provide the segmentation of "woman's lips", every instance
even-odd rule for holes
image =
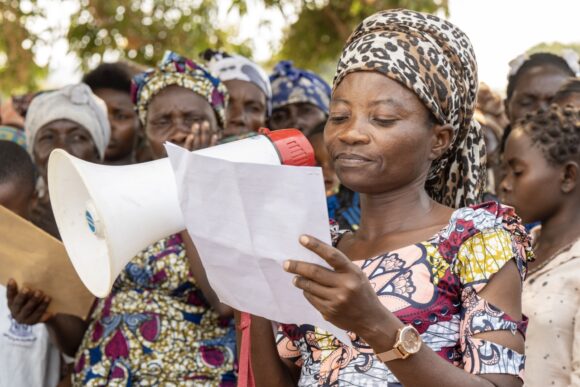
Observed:
[[[348,167],[349,166],[359,166],[371,162],[371,160],[363,156],[358,154],[348,153],[342,153],[337,155],[335,159],[335,164]]]

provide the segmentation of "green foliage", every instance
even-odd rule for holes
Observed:
[[[70,50],[80,58],[82,69],[86,70],[100,62],[106,56],[117,57],[146,65],[155,65],[168,49],[193,58],[206,48],[219,48],[251,57],[250,42],[236,40],[236,29],[226,31],[218,28],[218,0],[67,0],[79,4],[78,10],[71,17],[69,30],[67,34]],[[344,43],[352,30],[364,18],[381,9],[400,7],[429,12],[440,10],[447,12],[447,0],[261,0],[266,7],[277,8],[283,12],[292,9],[298,16],[297,21],[287,28],[280,51],[274,55],[269,65],[281,59],[292,59],[296,65],[314,70],[329,78],[333,74],[336,61]],[[27,27],[45,15],[37,0],[0,0],[0,92],[7,93],[16,91],[35,90],[39,80],[46,76],[47,68],[41,68],[33,60],[33,53],[39,43],[49,47],[57,37],[50,34],[33,33]],[[246,16],[248,9],[248,0],[230,0],[230,11]],[[269,22],[261,18],[256,24]]]
[[[36,5],[36,0],[29,1],[3,0],[0,4],[0,94],[20,93],[36,89],[39,80],[46,76],[47,69],[39,66],[33,61],[33,51],[40,39],[27,28],[27,24],[42,16],[42,12]]]
[[[298,1],[286,0],[286,4],[292,3],[296,6],[302,5],[298,20],[287,29],[280,52],[275,56],[274,60],[291,59],[297,66],[311,69],[318,72],[329,79],[334,72],[336,63],[346,40],[357,25],[365,18],[380,10],[398,8],[406,8],[424,12],[448,11],[447,0],[440,1],[434,0],[331,0],[324,2],[309,0]]]
[[[558,42],[554,42],[548,43],[544,42],[530,48],[527,52],[530,54],[543,52],[547,52],[559,55],[561,55],[564,50],[568,49],[576,52],[580,57],[580,42],[576,43],[567,44],[563,44]]]
[[[82,7],[72,18],[68,38],[71,51],[78,55],[85,70],[92,64],[100,62],[105,53],[115,53],[136,62],[147,65],[155,65],[168,49],[193,58],[204,49],[211,47],[218,47],[245,55],[251,55],[246,41],[235,45],[227,38],[237,31],[224,31],[214,28],[215,24],[210,21],[217,19],[217,6],[215,1],[207,0],[199,0],[194,2],[187,0],[82,0]]]

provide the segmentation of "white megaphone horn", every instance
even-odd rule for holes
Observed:
[[[108,166],[87,162],[72,156],[63,150],[56,150],[51,153],[48,165],[48,186],[52,208],[61,237],[74,267],[86,287],[97,297],[104,297],[108,295],[116,278],[131,259],[146,247],[168,236],[185,230],[185,224],[180,207],[174,175],[170,162],[167,158],[145,163],[127,166]],[[298,166],[315,165],[312,145],[298,129],[285,129],[271,132],[265,129],[256,136],[196,151],[196,153],[226,160],[276,165],[293,165]]]

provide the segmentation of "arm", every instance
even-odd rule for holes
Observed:
[[[295,386],[299,377],[299,368],[289,360],[281,358],[278,353],[277,346],[271,323],[269,320],[260,317],[252,316],[251,329],[251,349],[252,367],[254,374],[256,387],[269,386]]]
[[[46,312],[51,301],[50,297],[46,296],[42,291],[24,288],[19,292],[17,282],[11,279],[7,285],[7,302],[13,318],[20,324],[33,325],[40,323],[45,323],[50,335],[52,341],[62,352],[69,356],[75,356],[77,350],[81,342],[88,325],[81,319],[75,316],[62,314],[52,315]]]
[[[340,251],[311,237],[302,237],[301,243],[327,261],[334,270],[329,270],[320,266],[294,261],[288,261],[285,266],[286,270],[299,276],[295,278],[295,285],[304,291],[305,297],[320,311],[324,318],[340,328],[354,332],[369,344],[377,354],[393,348],[397,330],[404,325],[398,318],[381,304],[364,273],[356,266]],[[474,375],[456,367],[442,359],[424,344],[418,353],[404,360],[395,360],[388,363],[389,368],[404,386],[440,385],[464,387],[477,386],[521,386],[521,382],[518,378],[508,375]],[[520,317],[521,280],[514,263],[510,261],[490,281],[480,295],[515,317]],[[474,337],[488,340],[523,353],[523,337],[501,331],[482,334]]]
[[[189,264],[197,285],[201,290],[204,296],[214,310],[218,313],[220,317],[224,318],[233,316],[233,309],[227,305],[220,302],[217,296],[211,287],[197,251],[192,240],[187,231],[182,231],[181,236],[185,245],[187,258],[188,258]]]
[[[57,346],[59,350],[68,356],[74,357],[81,343],[85,333],[88,327],[88,323],[76,316],[61,314],[57,314],[45,322],[52,340]]]

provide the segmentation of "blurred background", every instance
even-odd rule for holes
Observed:
[[[580,0],[271,0],[0,0],[0,95],[8,95],[59,87],[79,81],[83,72],[93,68],[102,61],[126,60],[144,67],[155,65],[167,48],[196,59],[205,48],[219,48],[249,56],[269,70],[279,59],[292,59],[298,66],[315,70],[331,81],[339,52],[353,28],[365,17],[381,9],[402,7],[444,15],[459,26],[470,36],[475,48],[480,70],[479,77],[495,91],[504,93],[509,60],[524,52],[547,51],[558,53],[567,48],[580,52]]]

